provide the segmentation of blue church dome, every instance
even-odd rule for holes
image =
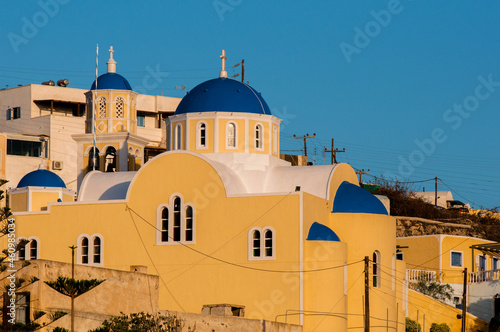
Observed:
[[[27,174],[22,178],[17,186],[19,188],[31,186],[36,187],[53,187],[66,188],[64,181],[56,174],[50,171],[43,169],[38,169]]]
[[[102,75],[97,78],[97,90],[111,89],[120,90],[132,90],[132,88],[128,81],[121,75],[113,72],[109,72]],[[90,89],[91,90],[95,90],[96,85],[96,81],[94,81]]]
[[[271,112],[267,104],[260,94],[248,85],[230,78],[221,77],[213,79],[200,84],[194,88],[182,99],[174,114],[196,113],[203,112],[231,112],[250,113],[271,115]]]

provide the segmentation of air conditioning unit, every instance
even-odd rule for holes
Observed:
[[[63,168],[63,161],[52,161],[52,169],[55,170],[62,170]]]

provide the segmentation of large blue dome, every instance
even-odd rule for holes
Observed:
[[[43,169],[38,169],[27,174],[22,178],[16,188],[21,188],[30,186],[35,187],[59,187],[66,188],[64,181],[56,174],[50,171]]]
[[[267,104],[260,94],[248,85],[230,78],[216,78],[200,84],[194,88],[182,99],[174,114],[196,113],[203,112],[234,112],[264,114],[271,115],[271,112]]]
[[[132,90],[132,89],[129,83],[122,75],[115,73],[111,73],[107,73],[102,75],[97,78],[97,90],[109,89],[122,90]],[[96,84],[95,80],[92,85],[90,90],[95,90]]]

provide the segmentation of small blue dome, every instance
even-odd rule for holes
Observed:
[[[379,199],[366,190],[360,187],[346,181],[344,181],[338,188],[334,199],[332,213],[364,213],[388,215],[387,209]]]
[[[64,181],[56,174],[50,171],[43,169],[38,169],[27,174],[22,178],[16,188],[21,188],[30,186],[35,187],[59,187],[66,188]]]
[[[97,78],[97,90],[111,89],[120,90],[132,90],[132,89],[129,83],[122,75],[115,73],[107,73],[102,75]],[[92,85],[90,90],[95,90],[96,81],[94,81]]]
[[[314,222],[311,226],[306,240],[311,241],[327,241],[340,242],[340,239],[336,233],[331,229],[327,226],[324,225],[317,222]]]
[[[233,79],[225,78],[216,78],[200,84],[194,88],[182,99],[174,114],[196,113],[203,112],[234,112],[264,114],[271,115],[271,112],[267,104],[260,94],[248,85]]]

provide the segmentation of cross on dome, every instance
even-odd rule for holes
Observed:
[[[116,62],[113,58],[113,52],[114,54],[113,46],[111,46],[109,50],[110,54],[110,58],[108,62],[107,63],[107,72],[110,73],[116,73]]]
[[[227,73],[225,69],[225,60],[228,58],[225,55],[225,50],[222,50],[222,52],[220,56],[222,63],[222,67],[219,78],[227,78]]]

